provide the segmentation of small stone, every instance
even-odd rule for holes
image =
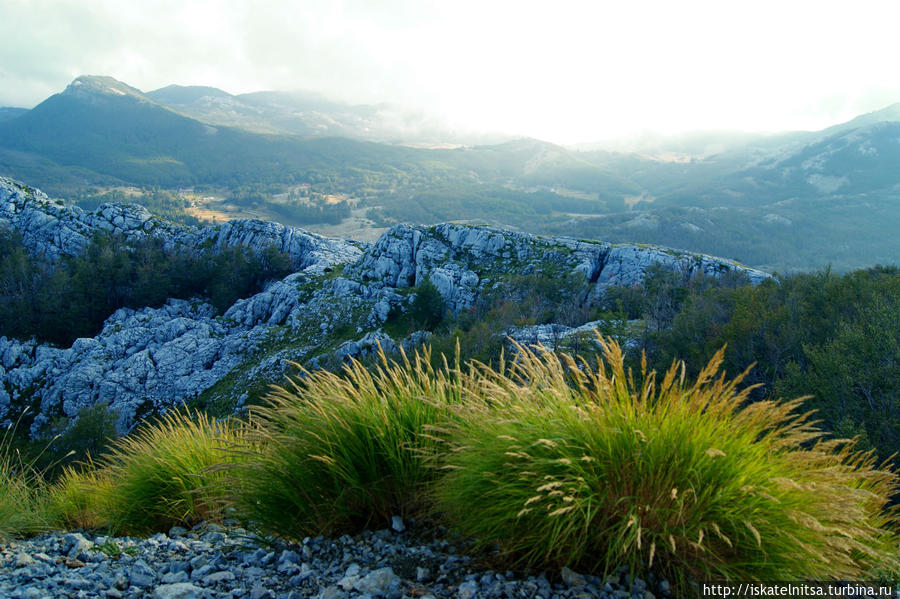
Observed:
[[[14,564],[15,568],[20,568],[32,565],[36,561],[29,554],[25,553],[20,553],[16,556]]]
[[[214,585],[221,582],[234,580],[236,577],[231,571],[223,570],[209,574],[203,578],[203,584],[206,586]]]
[[[125,573],[120,572],[116,574],[112,584],[114,588],[118,590],[123,591],[128,588],[129,585],[128,580],[124,574]]]
[[[24,599],[45,599],[45,597],[49,597],[48,595],[44,595],[38,588],[34,587],[29,587],[24,590],[21,596]]]
[[[164,584],[157,586],[152,595],[153,599],[202,599],[209,597],[209,593],[201,588],[189,583],[177,583],[173,584]]]
[[[207,532],[200,537],[202,541],[211,545],[217,545],[221,544],[225,541],[226,537],[224,533],[216,531]]]
[[[361,593],[369,593],[376,597],[380,597],[388,595],[393,589],[399,586],[400,580],[394,573],[390,566],[373,571],[357,582],[354,588]]]
[[[69,568],[73,569],[78,568],[84,567],[85,563],[77,559],[70,557],[65,557],[62,561],[63,564]]]
[[[68,556],[73,558],[94,547],[94,543],[86,538],[80,533],[72,533],[64,536],[63,539],[68,549]]]
[[[360,578],[359,576],[346,576],[337,582],[337,586],[346,591],[349,591],[355,588]]]
[[[459,585],[458,590],[458,599],[475,599],[478,595],[479,588],[477,583],[473,581],[468,581]]]
[[[561,578],[566,585],[570,587],[582,587],[586,585],[587,581],[584,576],[572,570],[567,567],[563,567],[561,571]]]
[[[426,582],[432,579],[431,571],[428,568],[418,567],[416,569],[416,582]]]
[[[294,563],[283,563],[277,566],[277,573],[287,576],[291,576],[295,574],[301,570],[300,566]]]
[[[128,574],[131,585],[143,588],[152,587],[156,581],[156,576],[154,571],[142,560],[137,560],[129,569]]]
[[[404,532],[407,529],[401,517],[396,515],[392,517],[391,527],[395,532],[400,533]]]
[[[336,586],[332,585],[322,590],[317,597],[317,599],[344,599],[347,597],[347,593]]]
[[[164,584],[171,584],[184,583],[189,582],[189,577],[187,571],[178,571],[176,572],[171,572],[167,573],[162,577],[160,582]]]
[[[298,564],[301,562],[301,558],[299,554],[293,551],[288,550],[284,550],[281,554],[278,561],[279,564],[284,564],[288,563],[293,564]]]
[[[274,599],[274,594],[270,590],[260,585],[257,585],[252,588],[250,592],[250,599]]]

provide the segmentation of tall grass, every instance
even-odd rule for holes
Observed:
[[[519,564],[541,568],[567,566],[600,574],[621,563],[636,571],[657,570],[683,586],[688,579],[773,580],[859,578],[878,566],[897,572],[896,514],[885,506],[897,487],[897,475],[877,467],[871,454],[854,452],[850,442],[824,439],[807,414],[797,413],[800,401],[747,403],[749,389],[739,390],[740,377],[727,381],[718,371],[723,352],[718,353],[692,384],[685,381],[683,365],[673,365],[660,382],[654,373],[641,372],[638,382],[624,367],[623,355],[617,343],[608,343],[594,366],[568,356],[521,348],[507,370],[482,367],[476,372],[452,437],[452,448],[444,454],[444,475],[433,485],[437,510],[462,532],[475,537],[484,545],[498,543],[504,555]]]
[[[382,353],[381,362],[370,371],[354,360],[340,375],[325,371],[307,372],[284,387],[275,387],[268,397],[268,406],[254,412],[255,425],[248,438],[259,447],[237,471],[241,491],[236,498],[238,510],[268,531],[295,538],[313,534],[357,530],[390,522],[391,515],[409,515],[421,507],[423,487],[435,474],[427,463],[439,444],[435,434],[450,416],[448,406],[459,401],[462,375],[453,367],[433,368],[428,353],[415,355],[411,361],[403,354],[401,363],[389,363]]]
[[[97,468],[77,472],[70,469],[55,488],[59,519],[96,521],[100,509],[112,529],[118,533],[143,534],[167,529],[174,525],[189,524],[202,520],[220,520],[223,516],[226,474],[215,466],[240,457],[222,450],[227,446],[242,442],[244,426],[236,421],[218,422],[210,416],[187,410],[173,410],[162,416],[158,422],[139,428],[135,433],[115,441],[110,450],[97,460]]]
[[[46,487],[42,474],[34,465],[34,460],[25,460],[13,446],[13,438],[21,416],[16,424],[7,428],[0,439],[0,542],[5,542],[14,537],[39,532],[49,527],[50,521],[46,499]]]
[[[89,455],[83,463],[65,466],[59,478],[48,487],[47,498],[52,521],[54,526],[65,529],[71,528],[92,529],[101,528],[109,524],[110,508],[108,504],[112,493],[112,481],[107,471],[97,468]]]

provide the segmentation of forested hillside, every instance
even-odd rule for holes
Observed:
[[[67,347],[79,337],[92,337],[99,332],[104,321],[120,308],[160,307],[169,298],[204,298],[222,313],[237,300],[258,293],[265,282],[280,279],[294,271],[291,257],[272,246],[260,253],[243,247],[234,247],[219,251],[209,248],[199,255],[185,251],[163,250],[163,239],[150,238],[128,245],[122,237],[97,234],[82,255],[55,261],[29,255],[18,234],[0,229],[0,335],[22,339],[31,338]]]

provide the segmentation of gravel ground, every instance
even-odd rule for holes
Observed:
[[[667,582],[653,584],[627,576],[623,569],[605,579],[581,575],[568,570],[554,574],[552,583],[545,575],[518,578],[512,572],[500,573],[486,569],[473,559],[457,553],[459,549],[449,541],[428,539],[410,533],[396,517],[393,528],[333,539],[319,537],[294,544],[256,537],[242,529],[203,523],[190,530],[179,528],[147,538],[111,537],[85,532],[53,533],[0,545],[0,597],[13,599],[76,598],[221,599],[295,599],[306,598],[331,599],[400,599],[404,597],[468,599],[502,597],[526,599],[576,599],[596,597],[615,599],[652,599],[669,596]]]

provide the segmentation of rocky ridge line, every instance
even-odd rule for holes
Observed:
[[[132,243],[150,235],[164,240],[164,247],[197,251],[209,247],[217,249],[240,246],[260,251],[272,246],[292,256],[299,271],[320,272],[333,265],[352,261],[358,258],[364,245],[356,242],[329,238],[278,223],[249,219],[234,220],[221,225],[202,227],[179,225],[154,216],[143,206],[107,203],[90,212],[76,206],[65,206],[61,201],[49,198],[42,192],[7,178],[0,177],[0,225],[16,229],[22,235],[25,246],[32,252],[54,258],[64,255],[80,255],[96,232],[120,235]]]

